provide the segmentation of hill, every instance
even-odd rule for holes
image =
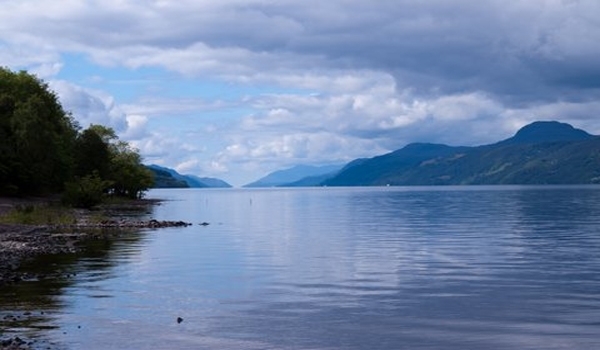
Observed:
[[[175,177],[168,171],[160,168],[156,168],[152,166],[147,166],[148,169],[153,173],[154,177],[154,188],[188,188],[190,187],[187,182],[181,179]]]
[[[413,185],[457,185],[480,184],[579,184],[600,183],[600,138],[567,124],[556,122],[535,122],[522,128],[512,137],[494,144],[475,147],[454,147],[445,145],[421,143],[410,144],[399,150],[377,157],[356,161],[348,165],[332,178],[321,183],[330,186]]]
[[[224,181],[216,178],[200,177],[193,175],[183,175],[172,169],[156,165],[148,165],[147,168],[153,172],[155,181],[154,188],[224,188],[231,187],[231,185]]]
[[[222,180],[217,178],[205,177],[200,177],[193,175],[188,175],[190,174],[186,175],[182,175],[189,181],[194,181],[199,184],[202,184],[198,187],[221,188],[228,188],[232,187],[230,184]]]
[[[298,165],[291,168],[275,171],[256,181],[243,186],[244,187],[272,187],[295,186],[312,186],[317,185],[332,176],[327,176],[335,173],[341,169],[342,165],[311,166],[307,165]]]
[[[522,127],[514,136],[501,142],[505,144],[524,144],[569,141],[579,141],[588,140],[594,137],[594,136],[580,129],[577,129],[568,124],[554,121],[538,121]]]

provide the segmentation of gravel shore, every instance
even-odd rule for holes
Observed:
[[[128,230],[141,228],[156,229],[164,227],[187,226],[192,224],[181,221],[160,221],[149,219],[152,205],[159,205],[160,201],[152,200],[140,200],[104,206],[93,211],[85,210],[75,210],[76,223],[67,225],[44,225],[0,224],[0,288],[4,286],[38,278],[34,273],[21,268],[24,263],[42,255],[61,254],[75,254],[85,248],[85,242],[109,238],[116,235],[127,234]],[[52,349],[52,346],[42,345],[36,341],[14,335],[8,338],[2,336],[2,329],[0,329],[0,350],[29,349]],[[20,199],[0,197],[0,216],[9,212],[17,206],[44,205],[48,204],[48,198],[36,198]],[[101,222],[90,218],[100,215],[104,218]],[[13,314],[4,317],[15,317]]]
[[[118,204],[109,205],[92,212],[87,210],[76,210],[77,223],[68,225],[40,225],[0,224],[0,286],[10,283],[14,283],[30,277],[27,271],[22,271],[18,269],[23,262],[41,255],[75,253],[81,249],[81,243],[86,240],[106,238],[110,235],[120,234],[120,230],[102,230],[107,228],[114,229],[123,229],[158,228],[180,226],[188,226],[192,223],[178,221],[136,220],[134,215],[125,215],[139,212],[148,211],[150,206],[157,205],[160,201],[150,200],[141,200]],[[44,199],[22,199],[0,198],[0,215],[7,213],[18,205],[44,205]],[[90,220],[91,215],[98,215],[99,210],[106,219],[99,222]]]

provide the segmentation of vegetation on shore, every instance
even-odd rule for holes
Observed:
[[[69,209],[61,206],[48,204],[40,205],[31,205],[16,205],[13,209],[2,215],[0,215],[0,224],[13,224],[36,225],[71,225],[76,223],[77,221],[76,215]]]
[[[65,112],[55,93],[51,91],[46,83],[25,71],[15,72],[0,67],[0,196],[36,196],[57,193],[63,193],[63,203],[73,206],[89,208],[100,203],[108,196],[115,196],[136,199],[141,198],[146,190],[152,186],[153,174],[143,166],[139,153],[126,142],[119,140],[113,129],[99,125],[92,125],[83,131],[69,112]]]

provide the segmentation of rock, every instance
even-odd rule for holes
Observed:
[[[9,339],[4,339],[0,342],[0,346],[4,349],[23,349],[23,346],[27,344],[27,342],[17,336],[16,337],[8,338]]]
[[[179,317],[177,319],[177,323],[179,324],[183,322],[183,318]]]
[[[67,229],[84,229],[91,228],[89,229],[102,228],[156,228],[179,227],[185,227],[193,225],[187,222],[181,221],[171,221],[165,220],[161,221],[154,219],[146,221],[135,221],[123,220],[119,221],[113,220],[105,220],[98,223],[91,223],[79,224],[55,227],[54,230]]]

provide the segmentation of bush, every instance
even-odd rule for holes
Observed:
[[[102,179],[100,177],[97,173],[78,178],[65,184],[65,189],[62,200],[64,204],[79,208],[91,208],[101,203],[105,195],[105,190],[110,186],[110,182]]]

